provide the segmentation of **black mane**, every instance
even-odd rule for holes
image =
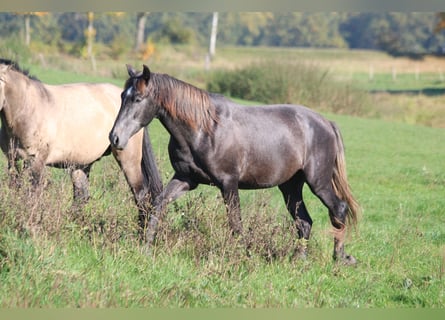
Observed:
[[[29,74],[29,70],[25,70],[21,68],[17,62],[9,59],[0,58],[0,64],[6,65],[12,67],[12,69],[28,77],[29,79],[39,81],[40,83],[40,80],[36,77],[32,75]]]

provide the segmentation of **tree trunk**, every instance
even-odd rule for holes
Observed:
[[[87,16],[88,18],[87,37],[87,53],[88,57],[92,57],[93,53],[93,49],[94,35],[95,34],[94,29],[93,23],[94,19],[94,13],[92,12],[88,12]]]
[[[215,54],[216,40],[217,33],[218,17],[218,12],[213,12],[212,24],[210,40],[209,53],[210,58],[213,58]]]
[[[24,19],[25,17],[25,42],[26,46],[28,46],[30,45],[31,37],[30,32],[31,34],[30,25],[30,19],[31,15],[29,14],[25,14]]]
[[[91,60],[93,70],[96,71],[96,63],[93,51],[93,46],[96,32],[94,28],[93,21],[94,23],[94,13],[92,12],[88,12],[87,15],[88,21],[88,25],[86,33],[87,39],[87,55]]]
[[[135,47],[135,51],[136,51],[140,50],[143,45],[145,41],[145,30],[146,20],[149,13],[147,12],[140,12],[138,13],[137,14],[137,30]]]

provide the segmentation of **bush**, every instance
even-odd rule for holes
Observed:
[[[26,46],[20,39],[12,38],[9,38],[0,40],[0,57],[24,63],[29,62],[32,56],[32,53],[29,47]]]
[[[323,111],[356,115],[363,115],[367,113],[369,102],[366,92],[353,88],[352,84],[335,82],[329,72],[316,66],[303,63],[273,62],[267,61],[252,64],[244,68],[230,71],[224,70],[217,71],[212,75],[207,83],[207,89],[212,92],[216,92],[238,98],[270,104],[283,103],[300,104]]]

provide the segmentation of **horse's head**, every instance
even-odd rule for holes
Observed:
[[[149,68],[145,65],[143,65],[143,71],[138,73],[129,65],[127,65],[127,70],[130,77],[126,82],[124,90],[121,95],[121,106],[117,118],[109,135],[109,139],[112,146],[119,149],[123,149],[126,145],[131,137],[143,127],[149,124],[157,114],[158,108],[150,93],[149,86],[151,75]]]

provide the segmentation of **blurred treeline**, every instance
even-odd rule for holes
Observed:
[[[329,48],[371,49],[382,50],[394,55],[445,54],[445,31],[436,28],[440,23],[440,14],[432,12],[412,13],[403,12],[387,13],[308,13],[296,12],[282,13],[260,12],[221,12],[218,21],[217,45],[263,46]],[[0,39],[20,39],[28,44],[39,45],[68,53],[81,55],[90,35],[96,44],[103,44],[113,49],[115,55],[127,50],[137,48],[137,36],[142,16],[143,41],[189,44],[208,46],[211,29],[212,13],[161,12],[145,13],[130,13],[104,12],[91,15],[87,13],[0,13]]]

